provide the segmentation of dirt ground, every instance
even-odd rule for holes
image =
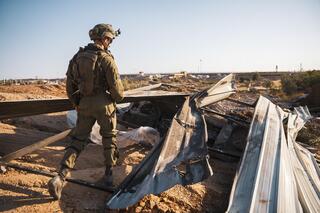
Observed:
[[[62,199],[58,201],[53,200],[49,195],[47,188],[48,177],[11,169],[4,174],[0,174],[0,211],[5,212],[101,212],[105,205],[106,200],[110,194],[105,192],[71,183],[67,183],[63,190]],[[134,212],[226,212],[229,196],[234,176],[238,165],[238,161],[229,161],[210,158],[210,162],[214,175],[203,182],[183,187],[178,185],[158,195],[148,195],[135,205],[123,211]],[[27,145],[67,129],[66,118],[66,112],[61,112],[42,115],[11,119],[0,122],[0,156]],[[0,86],[0,101],[66,97],[64,85],[15,85],[17,86]],[[64,149],[68,142],[68,138],[56,143],[38,150],[12,162],[25,166],[51,172],[56,171],[64,153]],[[92,182],[96,182],[102,177],[104,170],[102,151],[102,146],[90,143],[79,158],[75,169],[71,172],[71,177]],[[133,167],[139,163],[151,149],[140,144],[135,144],[127,147],[120,149],[120,158],[114,170],[114,181],[116,186],[131,172]],[[215,80],[202,82],[191,80],[174,81],[175,85],[167,86],[167,90],[183,92],[199,90],[215,82]],[[244,119],[250,120],[253,110],[241,110],[238,105],[223,101],[213,107],[214,109],[240,115]],[[258,94],[247,93],[235,94],[233,98],[253,103]],[[235,139],[243,138],[241,142],[245,140],[246,133],[241,130],[237,133],[242,137],[234,136]],[[244,147],[243,143],[240,149]]]
[[[5,174],[0,174],[0,211],[7,212],[99,212],[103,209],[109,193],[71,183],[67,183],[63,191],[62,199],[58,201],[53,200],[49,195],[47,189],[47,183],[50,178],[40,175],[32,174],[12,169],[8,169]],[[149,212],[153,211],[160,212],[222,212],[226,209],[231,185],[237,166],[237,162],[226,162],[210,159],[211,164],[215,174],[204,182],[184,187],[176,186],[158,195],[149,195],[143,198],[140,202],[126,210],[130,212]],[[2,147],[8,147],[0,151],[2,155],[67,129],[66,118],[66,112],[62,112],[4,120],[0,125],[1,134],[0,141]],[[0,97],[1,101],[31,99],[40,99],[66,97],[64,86],[58,85],[14,85],[12,86],[0,86]],[[64,154],[64,149],[69,140],[65,139],[51,146],[45,147],[12,162],[33,168],[54,172],[58,169],[59,162]],[[78,160],[75,170],[71,173],[71,177],[91,182],[95,182],[102,177],[104,170],[102,151],[102,147],[94,144],[89,144]],[[149,148],[139,145],[133,145],[120,150],[121,157],[115,168],[114,174],[115,185],[119,184],[143,158],[148,153]],[[179,89],[178,91],[190,91],[195,87],[191,85]],[[178,87],[168,86],[168,90],[174,91]]]

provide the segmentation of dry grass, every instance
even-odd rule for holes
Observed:
[[[122,78],[122,83],[125,91],[128,90],[129,90],[141,87],[150,85],[150,84],[148,80],[129,80],[128,78],[124,78],[123,80]]]

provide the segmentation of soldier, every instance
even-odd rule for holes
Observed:
[[[100,125],[100,132],[102,139],[106,167],[104,176],[102,180],[105,185],[112,185],[112,167],[115,165],[119,155],[116,144],[116,107],[115,103],[123,99],[123,86],[113,57],[108,48],[110,44],[116,36],[120,34],[120,31],[115,31],[110,24],[98,24],[89,31],[90,39],[94,41],[78,51],[70,61],[68,67],[66,88],[68,97],[77,111],[78,115],[76,126],[70,133],[71,143],[67,148],[64,156],[61,162],[60,169],[57,176],[51,179],[48,184],[49,192],[55,199],[60,199],[62,190],[66,176],[69,174],[70,169],[74,168],[76,159],[86,146],[88,142],[88,138],[95,121]]]

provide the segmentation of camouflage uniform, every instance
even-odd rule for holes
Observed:
[[[80,49],[70,61],[67,73],[67,81],[66,88],[69,99],[76,108],[78,113],[76,127],[71,131],[70,136],[72,140],[70,146],[67,147],[66,152],[62,160],[60,170],[58,174],[48,182],[49,193],[56,199],[60,199],[65,179],[70,169],[74,167],[76,160],[87,144],[92,127],[96,121],[100,126],[100,132],[104,149],[105,163],[106,166],[105,175],[102,179],[102,183],[106,185],[111,185],[113,180],[112,175],[112,166],[114,166],[119,156],[116,144],[116,107],[115,103],[123,99],[123,86],[120,79],[117,67],[111,54],[108,50],[105,50],[116,36],[120,34],[120,30],[114,31],[111,25],[107,24],[98,24],[92,28],[89,32],[90,39],[96,43],[89,43],[86,47]]]
[[[79,51],[95,51],[98,55],[98,65],[99,63],[98,73],[94,81],[94,89],[92,94],[88,96],[81,94],[74,94],[78,88],[79,76],[74,70],[69,68],[67,74],[67,83],[66,87],[68,96],[70,100],[78,108],[78,117],[76,126],[72,131],[70,135],[72,140],[70,146],[66,149],[66,153],[61,163],[62,168],[73,168],[76,160],[80,153],[84,149],[87,144],[92,127],[96,120],[100,127],[100,133],[102,137],[102,143],[104,148],[105,164],[108,166],[114,166],[119,156],[116,144],[116,111],[115,102],[121,101],[123,98],[123,86],[113,57],[110,52],[105,50],[97,44],[92,43]],[[76,56],[71,60],[75,60]],[[72,66],[72,61],[69,66]]]

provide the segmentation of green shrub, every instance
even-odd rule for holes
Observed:
[[[272,88],[273,84],[272,85],[272,81],[268,80],[265,82],[265,87],[268,88]]]
[[[290,95],[296,92],[297,90],[297,85],[295,79],[294,80],[293,76],[287,75],[283,75],[281,79],[282,89],[286,94]]]
[[[282,90],[287,94],[290,95],[295,92],[298,91],[304,91],[310,88],[315,84],[320,83],[320,71],[312,70],[314,71],[309,71],[307,72],[286,74],[281,77]]]

